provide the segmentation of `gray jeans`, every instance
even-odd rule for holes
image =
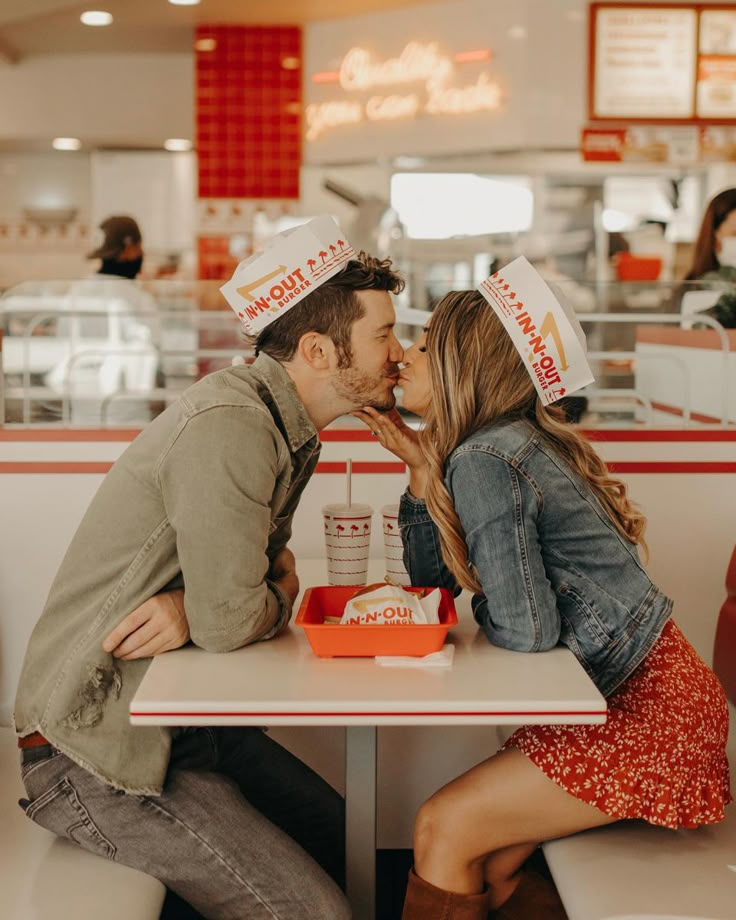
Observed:
[[[344,812],[342,799],[327,783],[258,728],[203,728],[188,731],[174,741],[170,766],[162,796],[133,795],[115,790],[48,745],[22,750],[21,769],[29,801],[22,802],[28,816],[42,826],[103,857],[136,868],[161,880],[205,917],[214,920],[338,920],[350,917],[350,909],[339,887],[344,876]]]

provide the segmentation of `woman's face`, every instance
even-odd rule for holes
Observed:
[[[723,243],[724,239],[729,238],[736,237],[736,210],[731,210],[715,232],[715,245],[716,253],[720,253],[723,247]]]
[[[431,401],[431,390],[426,345],[428,326],[426,326],[420,339],[404,352],[403,366],[400,371],[399,384],[403,391],[402,403],[405,408],[420,416],[424,415]]]

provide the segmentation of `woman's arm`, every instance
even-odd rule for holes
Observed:
[[[351,413],[368,425],[384,447],[406,463],[409,471],[409,488],[401,498],[398,521],[404,546],[403,561],[413,585],[424,587],[445,587],[457,596],[461,589],[443,561],[437,529],[429,515],[424,499],[427,480],[427,465],[419,444],[418,432],[406,425],[397,410],[380,412],[370,407]]]
[[[411,580],[412,585],[424,587],[445,587],[457,596],[462,590],[442,558],[438,529],[431,518],[424,500],[413,495],[410,487],[401,497],[398,522],[404,546],[403,561]]]
[[[474,599],[474,616],[492,643],[516,651],[541,651],[554,647],[559,641],[561,625],[554,591],[545,570],[537,525],[540,501],[536,491],[519,470],[506,461],[482,449],[465,449],[455,455],[448,468],[447,483],[457,513],[465,533],[470,558],[483,589],[484,597]]]

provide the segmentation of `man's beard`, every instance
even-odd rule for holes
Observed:
[[[347,400],[356,408],[363,406],[369,406],[379,410],[389,410],[395,406],[396,400],[392,389],[385,390],[387,377],[395,372],[388,366],[380,380],[356,368],[346,368],[338,370],[335,376],[333,384],[337,395]],[[397,366],[395,373],[399,374]]]

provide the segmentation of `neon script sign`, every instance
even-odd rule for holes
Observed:
[[[474,82],[458,86],[452,85],[456,64],[491,60],[492,55],[489,49],[465,52],[449,56],[441,52],[437,43],[409,42],[397,57],[381,60],[368,50],[360,47],[351,48],[344,57],[338,70],[312,74],[312,83],[336,83],[347,93],[374,93],[363,99],[344,98],[311,104],[306,107],[307,140],[316,140],[327,132],[343,126],[365,122],[390,121],[414,118],[420,115],[459,115],[499,109],[502,101],[501,88],[487,72],[482,72]],[[400,87],[402,92],[386,92]]]

